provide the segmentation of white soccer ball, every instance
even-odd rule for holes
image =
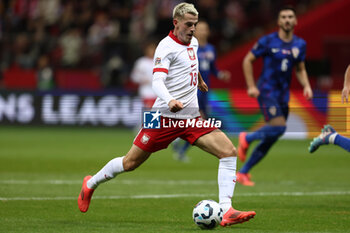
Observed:
[[[212,229],[219,225],[222,220],[223,215],[223,211],[219,204],[216,202],[212,200],[202,200],[194,207],[192,215],[195,223],[197,225],[202,229]]]

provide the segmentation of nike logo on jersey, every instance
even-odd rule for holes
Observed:
[[[191,67],[192,68],[196,66],[196,62],[195,64],[192,64]]]
[[[280,49],[278,48],[273,48],[271,49],[272,53],[276,53],[280,51]]]

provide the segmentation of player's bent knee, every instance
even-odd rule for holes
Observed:
[[[265,140],[272,141],[276,140],[285,133],[286,129],[286,126],[273,126],[272,130],[265,135]]]
[[[140,164],[139,164],[135,161],[124,161],[123,165],[124,167],[124,171],[132,171],[136,169],[136,168],[140,166]]]
[[[132,171],[139,167],[142,163],[148,159],[151,154],[152,153],[144,151],[138,147],[134,145],[133,145],[129,151],[125,156],[123,160],[123,163],[124,171]]]
[[[222,147],[218,155],[219,158],[232,157],[238,156],[237,155],[237,151],[235,147],[234,148],[233,144],[230,144],[228,145],[223,148]]]
[[[139,161],[141,160],[138,160],[127,155],[127,156],[124,157],[123,164],[124,171],[129,172],[127,171],[132,171],[134,170],[142,164],[143,163]]]

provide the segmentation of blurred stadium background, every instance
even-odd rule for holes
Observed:
[[[145,41],[162,39],[172,27],[171,15],[173,7],[181,1],[175,0],[115,0],[2,0],[0,6],[0,125],[70,125],[85,126],[132,127],[140,122],[142,103],[137,94],[137,85],[130,80],[130,73],[136,59],[142,56],[142,48]],[[303,138],[311,137],[318,134],[324,123],[332,123],[341,133],[350,134],[349,108],[341,104],[339,94],[342,87],[345,69],[350,60],[350,30],[348,16],[350,9],[350,0],[270,0],[266,1],[252,0],[200,0],[191,1],[198,9],[202,18],[209,22],[211,29],[210,42],[216,46],[219,58],[217,62],[218,67],[231,71],[233,77],[229,84],[212,79],[212,90],[210,97],[212,108],[212,115],[223,120],[225,129],[229,133],[234,135],[243,130],[255,129],[262,124],[262,117],[255,101],[246,95],[244,79],[241,66],[243,57],[259,37],[276,29],[276,15],[280,6],[290,4],[296,7],[298,14],[298,23],[295,33],[307,41],[307,68],[312,86],[315,92],[315,97],[311,102],[303,99],[300,86],[294,78],[292,86],[291,115],[288,124],[288,136]],[[262,63],[256,63],[255,77]]]
[[[200,199],[217,199],[217,159],[195,148],[189,150],[190,163],[174,162],[171,149],[156,153],[137,171],[123,175],[97,189],[88,214],[80,214],[76,202],[83,175],[93,174],[108,161],[127,152],[134,137],[133,127],[140,125],[142,101],[138,94],[137,85],[131,81],[130,74],[135,61],[141,56],[144,42],[163,38],[172,27],[171,16],[173,6],[182,1],[173,0],[0,0],[0,232],[152,232],[199,232],[191,219],[192,208]],[[252,130],[262,125],[262,118],[255,99],[247,97],[241,65],[243,57],[259,37],[276,29],[276,15],[280,5],[293,4],[299,13],[296,33],[307,41],[306,65],[315,96],[312,101],[305,101],[295,77],[292,84],[291,113],[286,136],[304,140],[280,140],[261,164],[252,171],[255,187],[236,185],[233,207],[244,210],[255,210],[258,216],[248,223],[230,228],[217,228],[222,232],[250,232],[350,232],[349,154],[337,146],[325,146],[310,157],[307,148],[311,137],[319,133],[324,123],[331,123],[339,132],[350,136],[350,104],[340,104],[340,93],[346,67],[350,62],[350,0],[199,0],[193,2],[200,12],[200,17],[208,21],[211,27],[210,42],[216,46],[219,56],[218,67],[232,72],[232,80],[227,84],[212,78],[210,98],[212,115],[223,120],[224,131],[234,136],[242,130]],[[256,76],[261,65],[258,61],[255,71]],[[232,137],[233,144],[237,145],[237,137]]]

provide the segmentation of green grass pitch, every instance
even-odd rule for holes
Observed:
[[[84,214],[79,212],[76,200],[80,190],[83,177],[88,174],[94,174],[112,158],[125,154],[131,145],[134,136],[133,132],[123,129],[16,127],[0,126],[0,232],[31,232],[35,233],[66,232],[78,233],[83,232],[152,232],[200,232],[201,230],[194,224],[191,216],[194,205],[202,199],[213,199],[218,201],[217,176],[218,159],[194,147],[189,151],[190,163],[184,164],[173,160],[171,148],[153,154],[149,160],[135,171],[122,174],[115,179],[102,185],[95,191],[89,211]],[[251,221],[225,228],[219,227],[213,231],[220,232],[350,232],[350,154],[335,146],[324,146],[313,154],[309,154],[307,148],[310,140],[280,140],[272,149],[266,158],[252,170],[253,179],[256,183],[256,187],[245,187],[237,183],[233,200],[234,207],[240,210],[255,210],[257,214]],[[231,138],[236,146],[238,138]]]

